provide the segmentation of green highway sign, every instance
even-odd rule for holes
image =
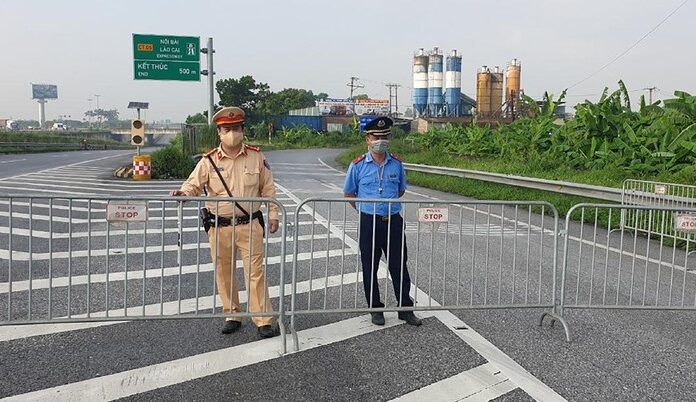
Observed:
[[[185,62],[134,60],[134,72],[136,80],[166,80],[189,81],[200,81],[200,63],[196,62]]]
[[[153,35],[133,34],[134,74],[134,80],[165,80],[188,81],[200,81],[200,37],[193,37],[162,35]]]

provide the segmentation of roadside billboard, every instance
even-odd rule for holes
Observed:
[[[57,90],[57,85],[37,84],[32,84],[32,99],[58,99]]]
[[[322,115],[330,115],[335,116],[348,115],[352,115],[354,109],[356,115],[387,115],[389,112],[389,100],[381,99],[364,99],[355,101],[355,102],[350,99],[334,98],[329,98],[318,101],[316,103]]]
[[[355,111],[357,115],[385,115],[389,114],[389,100],[381,99],[363,99],[361,100],[357,100],[355,106]]]
[[[321,115],[330,115],[339,116],[352,115],[352,111],[353,103],[351,99],[331,98],[327,98],[316,102],[316,105],[319,109]]]

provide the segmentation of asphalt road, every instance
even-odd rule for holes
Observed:
[[[131,150],[110,150],[106,151],[94,150],[87,151],[50,152],[42,153],[6,154],[0,154],[0,178],[15,177],[19,175],[47,170],[52,168],[63,167],[70,165],[82,163],[86,161],[92,161],[96,164],[104,162],[106,166],[112,166],[116,162],[126,164],[131,160],[131,156],[135,153]],[[153,148],[143,148],[144,153],[152,152]]]
[[[55,199],[50,210],[46,199],[13,199],[13,220],[8,222],[9,202],[0,196],[0,319],[44,319],[80,314],[103,315],[107,310],[114,321],[0,327],[0,396],[20,399],[255,400],[359,400],[564,400],[690,400],[696,391],[690,371],[696,354],[694,312],[567,309],[565,313],[574,341],[566,344],[562,325],[537,327],[538,317],[553,304],[554,219],[530,212],[521,205],[480,203],[432,190],[410,187],[404,212],[409,266],[423,327],[406,327],[389,312],[386,327],[374,327],[366,314],[337,312],[343,308],[365,308],[357,267],[357,215],[343,203],[316,201],[297,206],[309,197],[330,198],[342,197],[343,171],[333,163],[337,150],[292,150],[267,153],[278,188],[278,197],[297,235],[297,291],[295,328],[300,350],[294,353],[292,335],[286,338],[289,354],[281,355],[281,339],[260,340],[248,318],[239,333],[220,335],[221,318],[121,321],[125,305],[129,315],[169,315],[220,312],[220,302],[210,297],[215,287],[207,242],[197,228],[197,204],[188,204],[178,213],[176,203],[150,202],[148,226],[105,224],[102,202]],[[0,194],[31,191],[40,196],[163,196],[180,184],[173,181],[142,183],[110,178],[110,171],[131,159],[127,151],[87,151],[58,154],[10,155],[0,157]],[[594,263],[601,272],[604,255],[590,260],[586,252],[594,239],[574,228],[572,279],[566,288],[571,299],[596,292],[595,279],[574,270]],[[282,271],[286,286],[293,268],[289,258],[281,271],[280,235],[268,236],[267,278],[277,312]],[[449,201],[449,224],[418,224],[418,207],[443,206]],[[685,300],[694,300],[696,280],[691,275],[672,270],[672,278],[684,281]],[[653,289],[671,278],[646,275],[635,278],[640,287]],[[384,301],[391,307],[397,302],[381,269],[380,286]],[[633,285],[607,288],[623,298]],[[631,258],[606,266],[631,268]],[[289,232],[287,255],[296,245]],[[284,305],[292,302],[285,285]],[[452,309],[426,310],[442,304]],[[655,246],[649,254],[657,259]],[[582,237],[585,251],[578,249]]]

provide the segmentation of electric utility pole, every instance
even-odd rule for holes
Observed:
[[[653,91],[657,92],[658,90],[659,92],[659,88],[652,86],[653,87],[642,88],[645,90],[649,91],[649,104],[652,104],[653,102]]]
[[[389,114],[392,115],[392,102],[394,105],[395,112],[394,114],[397,118],[399,114],[398,107],[398,89],[401,85],[393,83],[387,83],[389,84],[384,84],[388,87],[389,91]],[[392,101],[393,98],[393,103]]]
[[[350,81],[351,82],[346,85],[350,87],[350,98],[352,102],[352,108],[353,116],[355,113],[355,102],[353,98],[354,94],[354,90],[358,88],[364,88],[364,85],[359,83],[359,78],[357,77],[350,77]]]

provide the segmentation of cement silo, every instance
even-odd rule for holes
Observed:
[[[513,117],[519,114],[519,108],[521,89],[520,90],[521,74],[521,64],[517,59],[513,59],[507,66],[506,73],[506,86],[505,97],[508,116]]]
[[[476,91],[477,99],[477,117],[481,119],[496,119],[501,115],[503,95],[503,74],[496,65],[494,72],[491,72],[487,66],[483,66],[477,74],[477,87]]]
[[[436,46],[429,54],[428,67],[428,114],[433,117],[442,115],[444,102],[443,95],[443,57],[440,51]]]
[[[428,55],[425,53],[423,47],[414,55],[413,62],[413,103],[414,113],[416,117],[419,117],[427,114],[428,96]]]
[[[492,107],[492,118],[498,118],[502,116],[503,102],[503,82],[504,84],[503,77],[504,74],[500,71],[499,66],[495,66],[492,75],[491,103]]]
[[[445,105],[445,114],[448,116],[457,117],[461,115],[461,64],[462,58],[458,55],[456,50],[453,50],[450,56],[447,56],[446,61],[445,86],[445,95],[444,99]]]

